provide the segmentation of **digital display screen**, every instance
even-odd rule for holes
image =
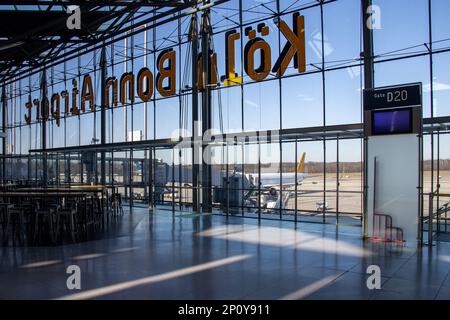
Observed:
[[[373,112],[372,123],[372,132],[374,135],[393,134],[412,133],[412,111],[411,107],[406,109],[393,110],[385,111],[377,111]]]

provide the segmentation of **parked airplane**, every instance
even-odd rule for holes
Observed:
[[[308,176],[305,172],[305,165],[306,153],[303,153],[297,165],[295,172],[270,173],[252,174],[246,174],[245,177],[253,187],[252,191],[248,192],[244,198],[250,204],[256,205],[258,200],[253,197],[260,181],[261,195],[261,207],[270,210],[280,208],[285,208],[290,198],[291,198],[296,194],[292,191],[285,192],[282,196],[280,188],[285,190],[289,187],[291,187],[301,183]],[[281,188],[280,187],[280,177],[281,179]]]
[[[256,186],[258,186],[258,178],[261,184],[261,188],[266,189],[275,188],[280,185],[280,176],[281,178],[281,183],[283,187],[291,186],[295,186],[296,182],[300,184],[308,175],[304,172],[305,166],[306,153],[303,153],[298,163],[296,168],[296,172],[271,173],[261,173],[259,179],[257,173],[251,174],[246,175],[249,180]]]

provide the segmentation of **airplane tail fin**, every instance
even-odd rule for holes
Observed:
[[[296,171],[298,172],[296,173],[303,173],[305,168],[305,163],[306,153],[304,152],[299,160]]]

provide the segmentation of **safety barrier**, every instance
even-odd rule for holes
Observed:
[[[373,216],[372,231],[372,235],[371,240],[377,242],[381,242],[401,244],[405,243],[403,232],[404,231],[400,228],[393,226],[392,217],[386,214],[375,213]]]

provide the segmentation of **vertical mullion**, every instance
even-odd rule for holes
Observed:
[[[294,194],[295,194],[294,213],[294,218],[296,226],[297,226],[298,218],[298,169],[297,171],[298,163],[298,142],[296,138],[295,141],[295,161],[294,165],[295,171],[295,182],[294,188],[295,186]]]
[[[131,208],[134,204],[134,186],[133,188],[134,180],[134,170],[133,172],[134,165],[133,167],[134,159],[134,150],[131,146],[130,151],[129,171],[130,177],[130,206]],[[131,69],[131,73],[134,74],[134,48],[135,50],[134,41],[134,35],[131,35],[130,40],[130,51]],[[131,123],[131,143],[133,143],[134,139],[134,102],[132,99],[131,104],[131,117],[130,115]],[[136,94],[133,92],[129,93],[133,96]]]
[[[436,205],[436,209],[439,210],[440,206],[440,139],[441,137],[440,128],[438,128],[437,137],[437,186]],[[436,229],[439,234],[440,225],[440,221],[439,212],[436,217],[437,221],[437,225]]]
[[[320,5],[321,27],[321,55],[322,63],[321,67],[322,81],[322,90],[323,94],[322,98],[323,108],[323,127],[325,133],[326,121],[326,85],[325,72],[324,37],[324,19],[323,8],[323,4],[321,1]],[[322,222],[325,223],[326,221],[326,176],[327,178],[326,171],[326,139],[324,135],[323,140],[323,194],[322,217]]]
[[[144,191],[144,201],[147,201],[149,193],[148,177],[145,169],[148,157],[148,149],[144,149],[144,160],[142,168],[143,175]],[[148,141],[148,113],[147,109],[148,105],[147,101],[143,103],[144,113],[144,140]],[[148,52],[147,48],[148,34],[148,30],[144,30],[144,37],[143,52],[144,50],[143,59],[143,67],[146,68],[148,67],[147,58]],[[145,23],[144,28],[148,27]]]
[[[84,181],[83,170],[83,166],[81,154],[78,151],[78,162],[80,165],[80,182],[82,185]],[[75,117],[77,117],[78,123],[78,140],[77,145],[80,146],[81,144],[81,113],[80,113]],[[77,56],[78,74],[78,88],[79,88],[81,81],[81,56]],[[77,105],[79,106],[78,102]]]
[[[435,175],[434,173],[435,167],[434,163],[435,159],[435,154],[434,119],[434,85],[433,52],[433,46],[432,11],[432,7],[431,0],[428,0],[428,5],[429,43],[429,67],[430,91],[430,97],[431,119],[431,192],[434,193],[435,189],[434,181],[435,179]],[[431,215],[429,218],[429,224],[433,224],[433,218]],[[438,175],[436,184],[439,185],[439,177]],[[433,206],[431,203],[430,205],[431,209]],[[430,247],[433,243],[429,243]],[[438,143],[438,149],[439,147],[439,141]],[[432,215],[432,212],[428,213]],[[432,201],[433,198],[429,199]]]
[[[336,225],[339,225],[339,199],[340,195],[339,190],[340,192],[340,153],[340,138],[338,133],[336,143]]]
[[[110,177],[113,190],[115,190],[114,167],[115,160],[114,159],[114,150],[112,149],[110,153],[111,157],[110,164]],[[111,102],[110,118],[111,124],[111,128],[110,135],[111,133],[110,142],[114,144],[114,107],[112,103]],[[114,44],[113,42],[111,45],[111,74],[114,75],[115,63],[114,59],[115,55]]]
[[[261,183],[260,179],[261,173],[261,146],[260,133],[258,132],[258,175],[258,184],[257,188],[258,198],[258,220],[262,219],[261,218]]]
[[[279,170],[280,174],[279,179],[280,177],[279,184],[280,182],[279,189],[279,199],[280,203],[279,208],[279,217],[281,221],[283,218],[283,207],[284,203],[283,198],[283,138],[281,134],[283,126],[282,123],[282,77],[278,77],[279,95],[279,132],[280,133],[278,137],[279,149],[280,154],[279,159]],[[281,31],[278,27],[278,55],[281,56]],[[280,0],[277,0],[276,4],[277,8],[276,14],[278,19],[280,19]]]
[[[182,48],[181,44],[182,40],[181,19],[179,16],[177,20],[178,24],[177,26],[178,30],[178,49],[179,65],[178,86],[179,90],[178,94],[179,102],[179,128],[180,132],[179,136],[181,136],[181,131],[183,127],[182,122],[183,103],[182,88],[182,73],[181,69],[182,61]],[[183,192],[182,187],[182,148],[179,148],[178,156],[179,160],[178,167],[179,165],[178,172],[178,188],[179,206],[179,210],[182,211],[182,196]],[[185,117],[188,115],[184,115]]]
[[[239,0],[239,15],[240,31],[241,35],[240,40],[241,48],[240,52],[241,58],[241,66],[240,71],[243,79],[240,85],[241,93],[241,122],[242,132],[246,131],[245,130],[244,107],[244,57],[242,53],[243,45],[243,6],[243,0]],[[245,168],[245,164],[242,160],[241,171],[242,171],[241,188],[240,192],[243,200],[244,197],[244,180]],[[244,160],[244,156],[245,148],[244,147],[245,141],[244,141],[241,148],[242,155],[242,159]],[[241,213],[243,217],[244,214],[244,205],[243,201],[240,203],[241,209]]]

